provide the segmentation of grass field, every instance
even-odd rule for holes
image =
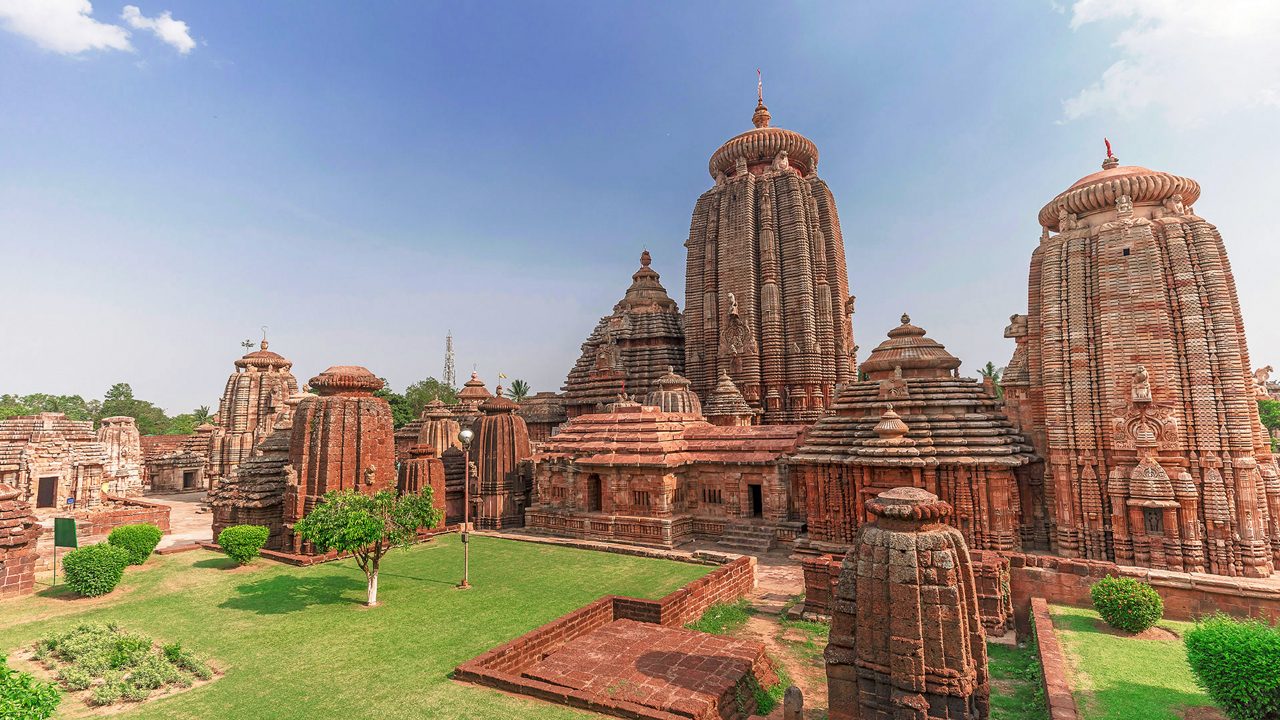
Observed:
[[[1186,660],[1185,648],[1180,639],[1142,640],[1114,635],[1101,628],[1099,615],[1092,610],[1052,605],[1051,614],[1069,663],[1073,666],[1071,683],[1078,705],[1086,720],[1180,720],[1187,708],[1213,705],[1211,701],[1195,684]],[[1188,623],[1162,621],[1159,626],[1180,636],[1192,626]]]
[[[379,608],[364,608],[365,578],[350,560],[302,569],[261,560],[242,569],[221,555],[204,551],[153,557],[143,567],[130,567],[119,589],[99,599],[75,599],[72,594],[55,590],[0,605],[0,651],[11,652],[50,630],[67,628],[83,620],[114,621],[164,642],[177,641],[226,670],[214,683],[129,709],[122,717],[133,719],[247,718],[280,720],[325,718],[559,719],[589,717],[548,703],[518,698],[446,678],[457,664],[607,593],[656,598],[708,572],[704,566],[473,536],[470,591],[455,590],[461,568],[461,549],[456,534],[389,555],[380,574]],[[68,699],[61,717],[73,717]]]
[[[1020,646],[1012,646],[996,643],[987,643],[989,673],[992,684],[990,702],[992,720],[1048,720],[1048,713],[1041,680],[1041,670],[1035,647],[1031,644]]]

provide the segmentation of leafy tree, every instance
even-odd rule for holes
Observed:
[[[381,378],[384,385],[382,389],[374,392],[374,396],[385,399],[391,407],[394,428],[398,429],[418,417],[418,413],[413,412],[409,402],[404,396],[389,389],[390,385],[385,378]]]
[[[26,404],[22,398],[16,395],[6,394],[0,397],[0,419],[4,419],[26,415],[34,414],[36,411]]]
[[[144,435],[164,434],[169,428],[171,422],[162,409],[147,401],[136,399],[129,383],[116,383],[107,391],[101,406],[99,418],[117,416],[129,416],[135,419],[139,432]]]
[[[442,513],[434,507],[432,490],[427,486],[421,493],[398,496],[391,491],[383,490],[371,496],[354,490],[332,491],[326,494],[321,503],[295,525],[295,532],[318,548],[352,554],[367,577],[367,606],[377,605],[378,572],[381,560],[392,548],[409,546],[416,540],[418,528],[431,528],[441,521]]]
[[[1280,427],[1280,401],[1269,399],[1258,399],[1258,404],[1260,419],[1263,425],[1273,436]]]
[[[990,379],[995,390],[996,397],[1001,399],[1005,393],[1001,384],[1001,380],[1004,368],[997,368],[992,361],[988,361],[984,367],[979,369],[979,373],[982,377]]]
[[[530,387],[528,383],[520,379],[514,379],[511,383],[506,392],[507,396],[512,400],[518,403],[523,401],[530,393]]]
[[[427,403],[435,399],[439,399],[447,405],[457,404],[456,389],[433,377],[429,377],[409,385],[405,390],[404,395],[415,418],[419,416]]]
[[[24,396],[10,395],[0,396],[0,419],[44,412],[59,412],[65,414],[69,419],[82,421],[98,419],[100,409],[100,402],[95,400],[87,401],[78,395],[54,395],[42,393],[36,393]]]
[[[201,406],[190,412],[177,415],[170,419],[165,434],[192,434],[197,427],[210,421],[211,417],[210,408],[206,406]]]

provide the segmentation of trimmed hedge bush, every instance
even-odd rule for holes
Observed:
[[[73,550],[61,558],[67,584],[73,590],[82,596],[95,597],[111,592],[121,580],[124,569],[129,563],[130,555],[127,550],[105,543],[100,543]]]
[[[157,526],[147,523],[117,526],[110,532],[107,542],[111,545],[125,550],[130,554],[129,565],[142,565],[155,549],[161,540],[163,533]]]
[[[39,682],[29,673],[21,672],[8,668],[4,657],[0,655],[0,718],[22,718],[26,720],[44,720],[51,717],[61,702],[62,695],[56,684]]]
[[[1259,620],[1238,620],[1223,614],[1217,614],[1199,622],[1184,638],[1188,662],[1197,683],[1232,720],[1280,720],[1280,629]]]
[[[260,551],[267,541],[269,536],[269,530],[266,526],[250,525],[238,525],[225,528],[219,533],[218,544],[226,554],[243,566],[259,555]]]
[[[1090,594],[1095,608],[1106,622],[1112,627],[1132,633],[1139,633],[1155,625],[1163,617],[1163,603],[1158,593],[1148,585],[1131,578],[1120,578],[1108,576],[1091,585]]]

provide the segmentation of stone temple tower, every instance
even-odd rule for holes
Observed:
[[[258,350],[249,353],[235,361],[235,370],[228,379],[219,406],[216,425],[210,440],[208,472],[212,486],[229,475],[237,466],[251,455],[253,448],[271,432],[277,418],[286,408],[286,400],[299,391],[297,381],[291,372],[292,362],[270,349],[264,337]]]
[[[1280,547],[1280,483],[1254,401],[1249,359],[1235,284],[1221,234],[1191,209],[1202,189],[1193,179],[1135,166],[1121,166],[1109,151],[1102,170],[1082,178],[1039,210],[1042,238],[1031,259],[1028,314],[1014,316],[1006,332],[1018,345],[1003,379],[1009,412],[1046,460],[1045,491],[1052,509],[1052,538],[1060,554],[1156,568],[1254,577],[1271,575]]]
[[[796,132],[770,126],[770,114],[761,97],[752,118],[755,128],[729,139],[711,157],[708,169],[716,184],[698,199],[693,213],[688,241],[685,319],[685,374],[705,401],[725,368],[752,408],[763,413],[764,423],[810,422],[827,414],[835,384],[854,379],[854,349],[851,322],[854,301],[849,295],[843,240],[834,199],[825,182],[817,176],[818,150],[813,142]]]

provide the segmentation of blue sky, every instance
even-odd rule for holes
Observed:
[[[1059,191],[1100,166],[1106,135],[1123,162],[1190,175],[1205,188],[1196,210],[1223,230],[1235,269],[1254,364],[1280,363],[1274,283],[1279,256],[1270,209],[1280,151],[1273,132],[1280,117],[1280,4],[1249,1],[1179,4],[1146,0],[954,3],[365,3],[0,0],[0,257],[6,270],[0,316],[0,392],[100,393],[119,380],[175,413],[216,402],[241,342],[268,326],[273,348],[291,358],[303,380],[334,364],[363,364],[397,387],[441,371],[445,332],[453,330],[460,380],[474,367],[491,386],[498,372],[527,379],[536,390],[557,390],[588,332],[621,296],[646,247],[672,296],[683,305],[684,242],[694,201],[710,184],[705,161],[722,141],[749,127],[759,66],[775,123],[815,140],[841,215],[862,358],[906,312],[963,360],[966,375],[988,360],[1004,365],[1013,348],[1000,334],[1011,313],[1025,312],[1027,270],[1039,233],[1035,213]]]

